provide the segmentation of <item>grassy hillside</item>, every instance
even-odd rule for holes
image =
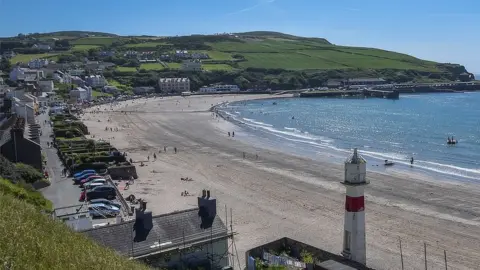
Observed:
[[[150,38],[137,37],[138,43],[125,44],[115,48],[121,50],[141,49],[160,50],[162,46],[169,45],[177,49],[187,49],[194,42],[206,48],[201,50],[190,49],[190,51],[201,51],[209,54],[212,60],[204,62],[219,61],[217,67],[209,65],[211,69],[223,70],[255,68],[294,70],[320,70],[343,69],[386,69],[413,70],[425,72],[441,72],[435,62],[426,61],[404,54],[372,48],[350,47],[334,45],[322,38],[307,38],[273,32],[258,31],[254,32],[238,33],[232,36],[204,36],[200,35],[187,37],[178,37],[154,40]],[[86,46],[110,46],[113,42],[131,40],[131,37],[87,37],[74,40],[72,42],[77,50],[79,45]],[[183,38],[185,43],[178,43]]]
[[[103,248],[81,234],[73,232],[65,225],[41,213],[33,206],[12,196],[0,192],[0,235],[0,264],[7,269],[80,269],[149,269],[148,267],[133,261],[129,261],[115,254],[114,251]]]
[[[86,56],[88,50],[93,48],[116,50],[118,59],[126,50],[147,51],[155,51],[157,57],[161,54],[171,54],[176,50],[184,50],[207,53],[210,58],[202,60],[205,73],[201,76],[193,76],[193,84],[194,89],[200,85],[220,82],[240,84],[243,89],[260,86],[275,89],[286,89],[302,87],[314,87],[322,85],[329,79],[342,79],[356,77],[382,77],[392,82],[434,82],[458,80],[460,74],[466,71],[464,66],[456,64],[444,64],[424,60],[405,54],[380,49],[344,46],[332,44],[323,38],[301,37],[277,32],[259,31],[221,35],[199,35],[164,37],[138,36],[121,36],[105,33],[87,37],[82,32],[69,31],[56,33],[50,37],[61,37],[68,39],[72,47],[68,53],[73,54],[80,59]],[[109,79],[114,79],[130,86],[152,86],[159,76],[187,76],[180,71],[181,59],[172,59],[163,65],[157,64],[127,65],[122,63],[111,73],[107,73]],[[20,55],[11,61],[27,60],[36,56]],[[42,38],[48,38],[48,34],[41,34]],[[49,59],[55,59],[59,56],[52,55]]]

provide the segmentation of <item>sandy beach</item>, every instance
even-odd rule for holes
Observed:
[[[217,213],[225,223],[225,205],[233,210],[233,228],[238,234],[235,239],[240,261],[244,263],[245,251],[251,248],[282,237],[289,237],[335,253],[342,251],[345,188],[340,183],[344,175],[343,165],[313,160],[248,145],[242,142],[242,136],[246,136],[240,127],[222,119],[213,117],[210,107],[221,102],[271,97],[266,95],[238,96],[202,96],[154,98],[120,102],[112,107],[114,111],[110,111],[110,104],[89,108],[83,118],[91,134],[97,139],[105,139],[138,164],[143,161],[147,166],[136,168],[140,178],[124,194],[144,198],[155,215],[196,207],[196,196],[204,189],[209,189],[214,197],[218,198]],[[367,264],[377,269],[401,269],[399,238],[402,242],[405,269],[424,269],[423,242],[427,243],[428,269],[444,269],[444,250],[447,251],[449,269],[479,269],[480,262],[480,185],[453,183],[418,173],[394,172],[387,174],[369,172],[367,176],[371,183],[366,189]],[[105,131],[106,127],[119,128],[117,132]],[[235,131],[235,138],[226,136],[229,131]],[[185,197],[180,194],[185,190],[193,195]],[[181,177],[189,177],[194,181],[180,181]],[[99,109],[104,113],[87,113]],[[153,153],[157,154],[157,160],[153,160]],[[174,146],[178,151],[175,155]]]

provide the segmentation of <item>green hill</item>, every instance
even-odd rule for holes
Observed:
[[[119,67],[112,73],[107,73],[107,77],[129,86],[153,86],[159,76],[192,76],[194,91],[199,85],[219,82],[240,84],[242,88],[258,87],[276,89],[288,89],[302,87],[319,87],[329,79],[342,79],[356,77],[381,77],[392,82],[430,82],[458,80],[461,73],[467,72],[464,66],[456,64],[446,64],[420,59],[406,54],[374,48],[344,46],[332,44],[325,38],[303,37],[268,31],[260,31],[215,35],[198,35],[163,37],[141,36],[121,36],[105,33],[70,31],[41,34],[43,39],[60,35],[64,39],[68,39],[71,46],[71,51],[50,53],[51,59],[61,59],[62,54],[73,54],[79,62],[87,56],[90,49],[99,50],[111,49],[117,51],[117,56],[106,60],[116,63]],[[128,50],[156,52],[156,57],[162,54],[172,55],[175,50],[187,50],[191,52],[207,53],[210,59],[203,59],[203,69],[208,73],[201,76],[197,74],[189,75],[180,71],[181,59],[175,59],[161,63],[141,64],[131,60],[120,59],[122,54]],[[20,55],[10,61],[28,61],[29,55]],[[96,36],[85,36],[85,33],[96,33]],[[27,43],[28,36],[21,41]]]
[[[424,60],[405,54],[373,48],[353,47],[335,45],[322,38],[309,38],[274,32],[262,31],[239,33],[227,35],[197,35],[178,37],[157,38],[151,37],[84,37],[71,42],[76,45],[91,45],[110,46],[116,41],[127,43],[116,47],[120,50],[126,50],[134,48],[138,50],[155,50],[168,52],[168,50],[181,49],[194,50],[198,49],[211,55],[211,60],[206,62],[214,62],[214,64],[227,64],[237,69],[256,68],[294,70],[370,69],[379,70],[383,69],[410,70],[425,72],[441,73],[446,71],[438,63]]]
[[[54,220],[42,213],[32,205],[22,200],[15,198],[0,191],[0,235],[0,263],[6,269],[74,269],[150,269],[146,266],[126,259],[118,255],[112,250],[105,249],[79,233],[74,232],[62,223]]]

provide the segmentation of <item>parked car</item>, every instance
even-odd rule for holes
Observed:
[[[79,184],[82,180],[86,179],[91,176],[93,175],[97,175],[94,173],[89,173],[85,174],[79,177],[73,179],[75,184]]]
[[[84,189],[88,191],[89,190],[91,190],[96,187],[103,186],[106,184],[104,183],[87,183],[84,188]]]
[[[91,169],[86,169],[88,170],[84,170],[80,172],[74,174],[73,177],[79,177],[87,173],[96,173],[96,171]]]
[[[118,208],[121,208],[121,205],[120,204],[113,201],[112,201],[105,199],[93,199],[89,201],[91,202],[89,203],[93,204],[100,203],[108,205],[110,205],[114,206]]]
[[[101,185],[103,186],[96,187],[91,190],[86,191],[86,190],[82,191],[81,195],[79,200],[82,201],[101,198],[105,199],[112,200],[116,197],[116,192],[114,187],[106,185]]]
[[[82,187],[86,187],[91,185],[94,184],[98,183],[105,184],[107,183],[106,179],[102,178],[97,178],[93,179],[89,180],[91,181],[85,182],[82,181],[80,185]]]
[[[99,175],[92,175],[87,178],[80,181],[80,185],[81,187],[85,184],[97,179],[104,179],[104,177]]]
[[[116,207],[116,206],[99,203],[95,203],[97,204],[90,204],[89,207],[89,212],[92,217],[107,217],[116,216],[120,214],[120,208]]]

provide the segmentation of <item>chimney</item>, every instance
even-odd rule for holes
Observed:
[[[135,222],[133,228],[133,229],[135,233],[134,241],[137,242],[145,241],[150,231],[153,227],[153,216],[151,211],[146,211],[146,206],[147,202],[142,200],[140,203],[140,207],[135,211]]]
[[[198,197],[198,209],[199,207],[198,215],[200,216],[201,220],[201,228],[205,229],[211,227],[216,216],[216,199],[210,197],[210,192],[208,189],[207,191],[203,190],[202,193],[202,197]]]

